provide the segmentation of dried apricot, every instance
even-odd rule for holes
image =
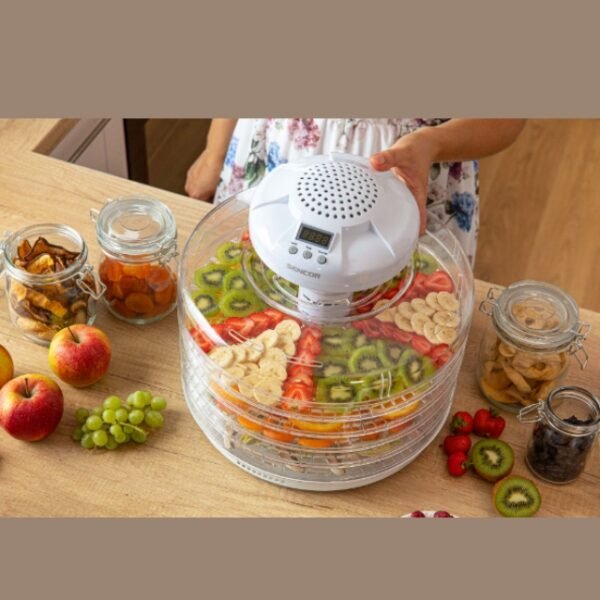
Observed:
[[[127,318],[132,318],[136,316],[136,313],[128,308],[124,302],[120,300],[115,300],[111,305],[112,309],[119,314]]]
[[[125,300],[125,304],[128,308],[136,313],[141,314],[146,314],[152,312],[154,308],[154,303],[151,298],[147,295],[142,293],[137,293],[135,292],[128,295]]]
[[[170,286],[163,290],[158,292],[154,292],[154,298],[157,303],[161,305],[166,305],[170,304],[173,300],[173,289],[174,287],[171,283]]]
[[[148,286],[155,292],[161,292],[169,288],[173,282],[174,277],[172,273],[168,268],[159,266],[160,267],[152,267],[152,268],[147,278]]]
[[[125,275],[135,277],[139,279],[146,279],[149,275],[151,271],[151,268],[149,264],[122,263],[122,270]]]
[[[123,276],[123,272],[121,264],[117,261],[107,258],[104,262],[100,269],[101,277],[105,283],[108,281],[112,282],[116,282],[120,281]],[[102,277],[102,273],[104,273],[106,278]]]
[[[145,280],[130,276],[124,275],[121,279],[119,283],[122,290],[124,294],[128,294],[133,292],[146,294],[149,290]]]

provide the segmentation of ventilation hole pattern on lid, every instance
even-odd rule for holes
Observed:
[[[312,167],[299,178],[297,185],[297,194],[302,205],[318,215],[324,215],[328,218],[350,220],[368,213],[374,206],[378,198],[378,186],[374,178],[359,167],[351,164],[329,163],[323,163]]]

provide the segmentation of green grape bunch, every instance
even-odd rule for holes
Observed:
[[[141,444],[145,442],[150,432],[161,428],[164,423],[163,411],[167,408],[167,401],[162,396],[154,396],[150,391],[137,391],[129,395],[125,403],[117,396],[113,395],[106,398],[101,406],[89,410],[85,408],[78,408],[74,414],[78,424],[71,437],[86,449],[98,448],[112,450],[130,442]]]

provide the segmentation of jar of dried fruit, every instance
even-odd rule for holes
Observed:
[[[164,318],[176,307],[177,287],[176,275],[177,265],[176,223],[170,209],[160,201],[149,198],[132,197],[109,200],[100,211],[92,210],[92,218],[96,224],[97,239],[103,254],[99,268],[100,279],[106,286],[105,301],[111,313],[121,319],[134,324],[145,324]]]
[[[519,421],[527,423],[536,423],[527,449],[526,462],[530,470],[538,477],[550,483],[563,484],[573,481],[583,472],[588,457],[593,447],[600,428],[600,400],[587,390],[579,387],[566,386],[554,389],[549,395],[547,399],[536,404],[522,409],[519,414]]]
[[[3,242],[2,254],[8,307],[12,321],[28,338],[40,343],[48,344],[55,333],[64,327],[79,323],[92,324],[96,316],[96,302],[104,293],[104,286],[96,277],[92,267],[87,263],[88,249],[80,234],[69,226],[57,224],[41,224],[27,227],[9,235]]]
[[[535,281],[521,281],[512,284],[503,290],[496,288],[489,288],[487,298],[480,304],[480,310],[490,317],[490,323],[483,336],[480,349],[477,376],[481,391],[488,401],[500,409],[518,413],[520,408],[545,399],[551,390],[556,388],[568,369],[571,355],[575,356],[581,368],[585,368],[588,356],[583,344],[590,328],[588,324],[580,322],[577,304],[571,296],[553,285]]]

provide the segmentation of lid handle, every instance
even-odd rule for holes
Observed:
[[[536,403],[525,407],[521,409],[517,416],[519,421],[523,423],[534,423],[540,421],[544,402],[540,400]]]
[[[86,265],[79,274],[77,280],[77,286],[83,291],[91,296],[96,301],[101,298],[107,289],[104,283],[99,278],[91,265]],[[91,275],[94,280],[95,289],[93,289],[88,285],[84,279],[87,274]]]
[[[488,316],[492,315],[494,307],[496,306],[498,297],[502,293],[502,289],[498,287],[490,287],[487,292],[486,297],[480,304],[479,309],[482,313]]]

